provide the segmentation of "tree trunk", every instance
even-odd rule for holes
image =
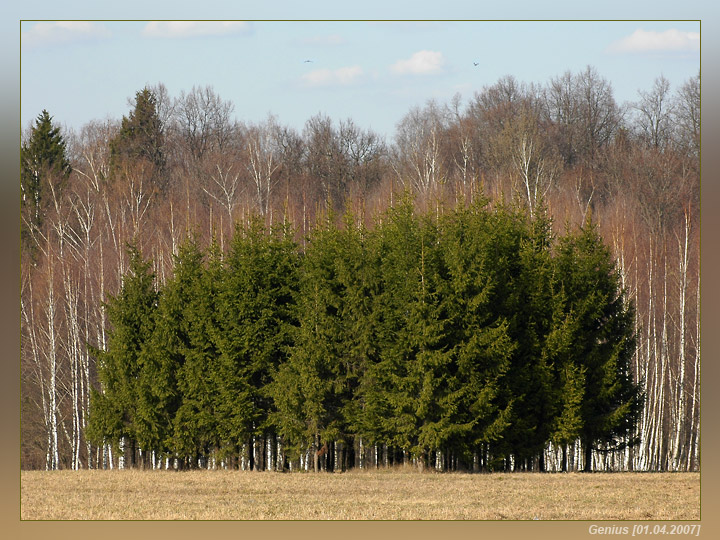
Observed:
[[[274,435],[266,435],[266,458],[265,462],[267,471],[272,471],[274,468],[274,456],[273,452],[274,442]]]
[[[48,393],[49,391],[49,399],[50,427],[49,431],[50,439],[50,445],[49,454],[50,458],[49,465],[49,470],[55,470],[59,468],[58,437],[57,398],[57,359],[56,352],[58,349],[55,328],[55,306],[52,265],[49,260],[50,269],[47,312],[48,332],[49,341],[48,346],[49,364],[50,372]]]
[[[592,447],[589,441],[583,441],[584,460],[584,464],[583,471],[586,472],[592,472]]]
[[[679,273],[680,282],[679,315],[679,326],[680,338],[678,359],[679,365],[679,372],[677,406],[677,413],[675,429],[674,452],[673,461],[675,470],[682,469],[683,452],[687,451],[687,440],[685,436],[687,423],[685,418],[686,402],[686,371],[685,367],[686,361],[685,349],[686,333],[685,322],[688,264],[689,219],[686,211],[684,226],[684,243],[678,240],[680,256]]]
[[[313,460],[313,471],[317,473],[319,470],[319,433],[316,432],[314,441],[313,452],[314,459]]]

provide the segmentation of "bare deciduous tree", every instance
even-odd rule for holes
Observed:
[[[670,90],[670,84],[668,80],[661,76],[654,80],[653,88],[649,91],[639,91],[640,100],[632,105],[638,114],[636,122],[642,138],[650,145],[655,148],[663,148],[671,141],[672,131],[672,120],[674,113]]]

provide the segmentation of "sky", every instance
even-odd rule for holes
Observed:
[[[484,87],[509,74],[519,81],[544,84],[567,71],[578,73],[590,65],[612,84],[618,103],[638,100],[638,90],[649,90],[657,76],[664,75],[675,89],[700,69],[700,22],[608,21],[604,22],[394,21],[67,21],[21,21],[21,126],[26,129],[43,109],[47,109],[57,124],[77,130],[88,121],[122,117],[130,112],[133,95],[145,86],[163,83],[173,98],[196,87],[210,86],[223,100],[233,102],[235,119],[256,124],[274,113],[280,123],[301,130],[307,120],[317,114],[325,114],[336,122],[350,118],[358,125],[392,139],[397,122],[414,106],[423,106],[430,99],[446,104],[458,93],[464,105]]]

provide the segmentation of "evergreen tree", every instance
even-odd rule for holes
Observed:
[[[163,151],[164,141],[163,126],[158,114],[157,105],[157,98],[151,90],[146,88],[136,93],[134,108],[127,117],[123,116],[119,133],[110,142],[110,158],[111,172],[118,173],[129,167],[138,167],[146,172],[151,180],[162,187],[162,175],[165,163],[165,159]]]
[[[100,388],[92,389],[87,438],[98,445],[108,443],[118,448],[123,437],[128,444],[124,448],[129,454],[131,464],[134,459],[134,451],[139,437],[148,442],[146,431],[140,426],[143,413],[139,411],[142,391],[140,382],[143,370],[143,353],[154,331],[158,294],[154,286],[154,274],[150,271],[151,263],[144,260],[137,246],[131,244],[128,248],[130,263],[128,273],[124,276],[121,290],[118,296],[110,296],[105,306],[110,326],[106,350],[91,348],[91,353],[96,357]]]
[[[420,226],[419,265],[415,273],[416,291],[409,304],[406,337],[408,348],[405,359],[407,369],[404,380],[399,380],[401,389],[400,398],[409,398],[410,408],[402,407],[408,421],[412,416],[416,434],[411,439],[414,444],[409,451],[424,462],[433,450],[443,449],[462,433],[464,426],[459,424],[457,415],[459,400],[457,373],[454,345],[450,331],[451,327],[447,312],[447,297],[443,293],[444,277],[442,273],[442,263],[435,224],[426,219]]]
[[[187,362],[192,353],[191,334],[196,334],[199,329],[195,319],[199,302],[208,295],[203,289],[203,256],[193,239],[188,238],[180,247],[178,253],[174,258],[174,275],[165,285],[159,298],[154,330],[148,345],[143,349],[138,410],[138,439],[143,448],[153,449],[162,454],[174,454],[181,458],[191,458],[191,463],[197,463],[198,446],[190,442],[192,433],[189,425],[182,425],[187,430],[178,438],[178,424],[188,423],[186,408],[182,410],[183,415],[179,417],[181,406],[187,402],[187,386],[196,381],[189,381]]]
[[[519,398],[516,404],[516,411],[522,409],[522,424],[525,428],[522,433],[516,433],[516,458],[528,460],[527,466],[534,468],[536,459],[540,470],[545,471],[544,449],[550,438],[551,426],[556,413],[553,391],[553,377],[551,360],[545,353],[546,341],[553,325],[553,267],[551,249],[551,223],[544,205],[540,199],[532,216],[522,209],[524,233],[519,248],[520,275],[515,288],[517,312],[515,322],[518,332],[516,340],[518,345],[516,360],[513,366],[513,381],[521,382],[522,388],[516,385],[516,393]]]
[[[404,201],[384,216],[377,244],[381,280],[379,286],[373,317],[377,330],[377,361],[368,364],[357,393],[363,405],[356,422],[362,433],[372,441],[400,449],[407,455],[412,455],[424,463],[432,451],[442,448],[456,435],[455,415],[456,397],[451,392],[455,374],[454,360],[442,283],[442,262],[438,245],[438,227],[428,219],[421,220],[415,216],[410,199]]]
[[[245,230],[237,226],[226,264],[226,273],[219,296],[220,312],[218,343],[220,354],[218,366],[218,414],[224,418],[222,437],[226,444],[243,444],[250,438],[262,437],[271,427],[269,419],[272,403],[269,385],[278,366],[285,362],[292,342],[293,328],[296,324],[295,304],[298,284],[296,247],[290,229],[286,227],[268,232],[259,218],[253,218]]]
[[[338,313],[342,326],[338,342],[340,353],[338,360],[341,384],[336,388],[340,391],[344,433],[341,442],[350,445],[357,437],[358,449],[361,440],[377,442],[369,430],[362,427],[360,420],[363,409],[368,406],[363,397],[361,389],[368,369],[379,360],[378,324],[380,281],[380,262],[377,250],[377,235],[367,230],[351,212],[344,216],[344,227],[338,232],[338,256],[335,263],[336,277],[342,288],[342,297]]]
[[[544,350],[545,362],[553,368],[553,401],[555,414],[551,426],[550,441],[562,447],[563,457],[561,467],[563,472],[568,471],[567,454],[567,446],[579,438],[583,424],[582,407],[585,391],[585,368],[574,361],[574,339],[578,332],[577,321],[573,313],[564,313],[566,302],[563,291],[559,290],[553,300],[554,310],[552,328],[547,337]]]
[[[375,241],[380,278],[374,315],[377,325],[378,360],[368,365],[358,390],[358,399],[364,404],[356,413],[355,425],[361,436],[375,443],[382,443],[408,452],[415,444],[415,423],[409,396],[400,385],[400,381],[407,376],[408,329],[409,306],[417,290],[417,285],[420,237],[411,201],[407,199],[385,214],[375,233],[377,237]]]
[[[512,402],[500,403],[499,396],[503,376],[508,370],[516,345],[508,333],[507,319],[498,313],[493,302],[499,276],[493,273],[494,262],[490,256],[489,243],[492,218],[485,206],[486,200],[479,198],[469,209],[460,205],[443,220],[441,243],[447,275],[448,316],[457,358],[457,372],[453,391],[457,396],[454,408],[457,436],[456,448],[468,459],[480,449],[485,453],[491,444],[500,439],[509,426],[508,419],[512,410]],[[486,455],[482,465],[487,466]]]
[[[300,272],[300,285],[298,305],[298,325],[294,335],[292,351],[286,364],[282,365],[272,391],[277,409],[275,420],[282,433],[286,436],[292,455],[297,456],[309,446],[313,446],[317,452],[322,442],[332,442],[339,439],[344,430],[341,413],[344,376],[341,366],[345,333],[342,316],[343,290],[337,276],[336,265],[340,257],[339,232],[332,222],[333,218],[331,213],[315,227],[303,257]],[[315,453],[314,470],[318,469],[319,464]]]
[[[595,225],[589,219],[578,233],[567,232],[560,240],[556,257],[558,273],[565,296],[565,312],[573,316],[572,356],[566,376],[574,388],[584,381],[584,386],[576,391],[576,401],[582,394],[582,402],[579,408],[580,420],[576,421],[585,454],[584,469],[589,472],[592,467],[592,450],[607,451],[618,450],[636,442],[633,437],[633,429],[641,410],[643,399],[640,389],[632,382],[630,363],[635,350],[634,309],[622,290],[620,278],[609,250],[603,243]],[[577,404],[571,410],[577,411]]]
[[[52,199],[54,193],[58,197],[71,172],[71,166],[66,154],[66,141],[62,135],[59,127],[53,125],[53,119],[45,109],[36,119],[28,140],[21,147],[21,206],[24,218],[22,225],[22,239],[27,239],[28,232],[27,227],[38,227],[42,225],[46,210]]]
[[[187,342],[184,362],[177,375],[180,401],[173,423],[173,447],[179,455],[196,458],[200,455],[207,455],[213,449],[220,447],[219,424],[222,420],[216,413],[217,407],[216,400],[218,384],[217,371],[220,352],[217,344],[219,328],[218,315],[216,309],[223,272],[220,253],[216,241],[211,244],[206,268],[202,266],[203,255],[194,240],[188,240],[187,245],[182,247],[178,255],[179,261],[184,261],[182,273],[189,275],[188,302],[184,310]]]
[[[500,460],[505,459],[504,468],[508,465],[507,459],[512,455],[516,467],[533,468],[535,458],[542,457],[542,451],[549,437],[549,423],[554,412],[551,400],[552,374],[543,354],[544,340],[550,325],[551,300],[550,276],[552,270],[550,252],[549,224],[541,207],[532,220],[525,208],[501,206],[491,214],[486,237],[486,256],[491,265],[490,271],[494,284],[490,301],[496,316],[505,322],[512,349],[508,369],[503,373],[499,382],[498,404],[506,413],[505,419],[507,427],[493,446],[495,455],[495,466],[502,466]],[[538,467],[544,468],[541,459]]]

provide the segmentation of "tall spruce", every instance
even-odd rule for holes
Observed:
[[[504,374],[508,371],[513,353],[516,347],[508,332],[507,318],[496,310],[493,300],[499,277],[493,271],[494,261],[489,250],[488,242],[492,219],[484,198],[479,197],[468,209],[461,205],[443,219],[441,243],[447,276],[445,284],[448,301],[448,314],[456,356],[457,370],[453,392],[457,395],[454,412],[457,424],[456,447],[468,464],[472,460],[476,467],[488,467],[488,451],[491,445],[500,439],[508,428],[508,419],[512,410],[512,402],[501,402],[499,395]]]
[[[341,413],[345,374],[342,369],[343,355],[343,344],[346,334],[341,314],[344,297],[341,283],[338,278],[336,265],[340,256],[340,233],[333,223],[333,213],[322,218],[312,233],[302,258],[298,307],[298,326],[295,331],[293,347],[287,363],[281,367],[278,378],[272,390],[277,408],[276,422],[287,438],[292,455],[296,457],[309,448],[313,449],[313,470],[318,471],[320,464],[318,452],[324,444],[330,444],[341,438],[345,430]]]
[[[188,301],[184,310],[187,343],[184,362],[176,376],[180,402],[173,423],[173,448],[178,455],[192,458],[194,464],[199,456],[207,456],[214,450],[220,450],[219,423],[223,420],[216,414],[217,406],[216,402],[218,385],[217,372],[220,353],[217,342],[219,329],[218,315],[216,309],[222,276],[221,256],[217,243],[213,241],[206,255],[201,252],[194,239],[189,239],[179,252],[177,261],[184,267],[182,271],[188,281]]]
[[[260,218],[253,218],[247,227],[241,228],[238,224],[226,262],[226,271],[219,297],[219,321],[218,344],[220,352],[218,367],[219,380],[217,413],[225,419],[221,427],[224,442],[231,445],[249,445],[251,463],[254,468],[262,456],[255,456],[256,443],[265,436],[270,436],[272,404],[269,385],[278,366],[286,361],[292,341],[292,329],[296,324],[295,306],[298,283],[296,246],[288,226],[268,231]]]
[[[158,299],[158,294],[155,288],[155,277],[151,270],[151,262],[145,261],[137,245],[129,245],[128,249],[129,257],[129,269],[124,277],[120,293],[116,296],[110,296],[105,306],[110,327],[108,333],[106,350],[91,348],[91,353],[96,357],[100,388],[92,388],[87,437],[96,444],[112,444],[117,450],[121,444],[130,464],[134,464],[134,455],[139,437],[148,442],[146,432],[140,427],[142,414],[138,410],[141,399],[140,381],[144,367],[143,362],[143,353],[154,331]]]
[[[530,215],[524,212],[526,232],[519,246],[520,276],[517,286],[518,334],[517,366],[524,380],[524,394],[518,404],[525,405],[524,420],[527,431],[520,437],[516,457],[528,459],[526,467],[545,471],[544,450],[550,438],[552,422],[557,410],[553,401],[553,380],[552,365],[544,352],[547,346],[546,340],[553,323],[553,289],[552,285],[553,267],[551,248],[551,223],[542,200],[538,200],[535,211]]]
[[[342,288],[342,300],[339,313],[342,324],[341,356],[338,360],[343,384],[338,388],[341,393],[341,406],[345,432],[340,441],[349,450],[351,443],[359,449],[361,440],[376,442],[369,429],[360,422],[364,410],[368,405],[363,396],[362,388],[364,384],[373,384],[365,376],[369,368],[379,360],[378,320],[381,279],[377,243],[378,235],[366,229],[355,214],[347,213],[344,218],[344,225],[339,234],[338,256],[336,260],[336,276]]]
[[[42,226],[47,209],[55,196],[59,199],[62,190],[72,170],[67,154],[66,143],[59,127],[53,124],[53,117],[44,109],[36,119],[27,141],[21,145],[21,205],[23,216],[21,233],[24,243],[29,241],[30,235],[28,228],[38,228]]]
[[[164,146],[164,129],[158,113],[157,96],[147,87],[136,93],[134,108],[127,117],[123,116],[119,133],[109,142],[111,174],[124,174],[129,170],[136,169],[146,175],[157,185],[162,187],[164,181],[163,174],[165,165]]]
[[[573,414],[584,450],[584,471],[592,470],[592,450],[604,452],[620,450],[635,443],[634,429],[643,403],[643,396],[639,387],[632,382],[631,361],[635,351],[634,308],[621,286],[621,280],[609,250],[603,243],[596,226],[589,219],[578,233],[568,232],[560,239],[556,258],[558,274],[565,298],[565,312],[574,317],[572,337],[572,358],[568,360],[567,380],[574,388],[584,381],[584,388],[575,390],[575,400],[582,398],[577,420],[577,411]]]
[[[408,304],[407,324],[404,332],[407,348],[404,352],[404,361],[407,367],[399,383],[403,417],[408,420],[412,418],[415,434],[411,439],[413,443],[410,450],[423,467],[433,452],[441,451],[453,444],[464,429],[457,415],[459,403],[458,385],[463,383],[457,379],[457,367],[446,296],[443,289],[445,276],[438,240],[437,225],[431,220],[426,218],[420,223],[418,265],[414,273],[408,276],[416,288]],[[407,404],[403,403],[409,397]]]
[[[191,352],[191,333],[198,330],[194,328],[193,311],[206,292],[202,290],[203,256],[193,240],[188,238],[179,248],[178,254],[174,256],[174,274],[162,289],[159,299],[153,334],[143,352],[143,364],[139,382],[141,390],[138,403],[138,421],[139,441],[143,447],[154,450],[161,455],[170,455],[180,458],[180,463],[197,463],[198,446],[189,444],[190,430],[184,431],[181,437],[177,437],[178,415],[187,395],[187,359]]]
[[[420,237],[412,203],[408,198],[385,214],[377,230],[376,248],[381,279],[379,287],[376,308],[378,360],[368,366],[363,378],[360,395],[364,405],[356,421],[363,435],[373,442],[385,444],[403,451],[406,456],[417,443],[416,425],[412,397],[400,383],[408,374],[407,353],[409,349],[408,321],[410,313],[409,305],[417,291]]]

